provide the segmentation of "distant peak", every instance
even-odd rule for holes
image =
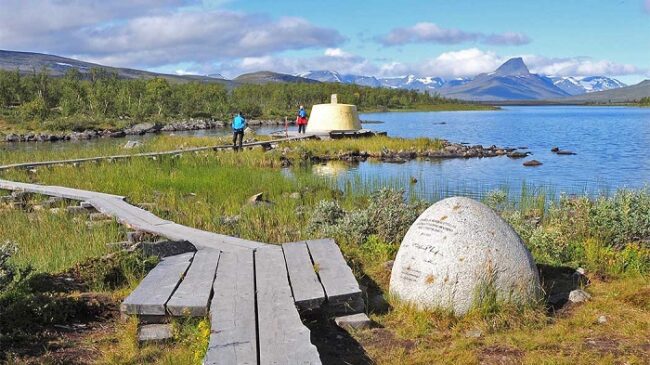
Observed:
[[[512,58],[499,67],[495,72],[496,75],[503,76],[511,76],[526,75],[530,74],[529,70],[521,57]]]

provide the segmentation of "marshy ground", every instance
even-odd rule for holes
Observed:
[[[337,184],[294,167],[289,175],[280,168],[287,159],[296,167],[307,157],[347,154],[351,151],[434,150],[442,148],[437,140],[368,139],[324,144],[314,140],[281,146],[267,153],[258,148],[240,153],[212,151],[151,159],[144,158],[1,172],[5,179],[80,188],[128,196],[130,202],[147,206],[156,215],[185,225],[264,242],[277,243],[327,236],[336,238],[361,284],[366,287],[368,308],[375,327],[347,334],[315,317],[309,326],[319,328],[320,337],[314,339],[326,360],[384,364],[474,363],[497,364],[646,364],[650,358],[650,247],[650,191],[622,191],[603,198],[563,197],[548,203],[545,196],[525,194],[514,200],[499,191],[488,194],[483,201],[498,211],[521,235],[541,268],[548,296],[575,287],[572,276],[576,268],[584,267],[587,280],[580,283],[593,297],[583,304],[544,303],[518,309],[493,301],[482,302],[465,318],[455,318],[447,313],[417,311],[388,296],[389,266],[409,225],[430,202],[419,201],[417,195],[405,200],[400,192],[380,190],[372,194],[340,188]],[[106,243],[125,241],[126,229],[115,222],[88,224],[88,217],[65,213],[65,203],[41,209],[44,198],[27,196],[24,204],[0,204],[0,243],[6,242],[0,275],[0,337],[2,360],[14,364],[32,363],[169,364],[201,363],[209,334],[208,321],[200,319],[174,322],[175,340],[161,344],[137,345],[137,322],[120,320],[116,306],[136,285],[157,260],[137,253],[124,253]],[[66,148],[53,152],[2,152],[0,164],[121,153],[125,152],[117,145],[82,149]],[[137,152],[217,144],[216,140],[166,136],[148,140]],[[262,191],[271,204],[247,204],[247,198]]]

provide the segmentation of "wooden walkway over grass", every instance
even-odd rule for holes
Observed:
[[[0,171],[5,170],[21,168],[30,168],[42,166],[51,166],[55,165],[79,163],[94,162],[105,160],[114,160],[127,159],[137,157],[154,157],[204,151],[231,149],[233,145],[217,145],[213,146],[207,146],[173,150],[158,152],[151,152],[128,154],[106,156],[90,157],[62,160],[57,160],[19,163],[4,165],[0,165]],[[263,147],[282,142],[286,142],[318,138],[316,135],[301,135],[262,141],[244,143],[241,147],[254,147],[258,146]]]
[[[128,204],[122,196],[55,186],[48,186],[14,182],[0,179],[0,189],[46,195],[79,201],[84,205],[90,205],[100,212],[111,216],[129,228],[178,241],[190,241],[198,251],[164,258],[143,280],[121,305],[122,312],[128,315],[136,315],[147,321],[161,321],[174,316],[209,316],[211,323],[211,334],[204,364],[321,364],[317,348],[310,342],[310,331],[302,322],[300,315],[303,311],[326,310],[336,314],[362,312],[363,308],[362,293],[337,244],[331,239],[314,240],[273,245],[200,230],[162,219],[143,209]]]

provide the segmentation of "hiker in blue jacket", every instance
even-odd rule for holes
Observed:
[[[235,115],[232,122],[233,136],[233,148],[235,151],[239,149],[240,150],[242,149],[243,141],[244,131],[246,127],[246,120],[243,116],[241,112],[240,112]],[[237,142],[239,139],[239,146],[237,146]]]
[[[307,118],[307,114],[304,108],[305,107],[301,105],[298,112],[296,122],[298,126],[298,133],[305,133],[306,126],[308,122]]]

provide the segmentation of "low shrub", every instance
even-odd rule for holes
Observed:
[[[323,236],[329,236],[361,246],[369,237],[374,236],[373,240],[392,244],[401,242],[409,227],[421,213],[427,205],[422,201],[406,202],[404,192],[384,188],[373,193],[369,196],[367,204],[362,208],[347,211],[341,208],[337,202],[329,201],[322,201],[316,206],[309,222],[308,229],[311,233]]]

